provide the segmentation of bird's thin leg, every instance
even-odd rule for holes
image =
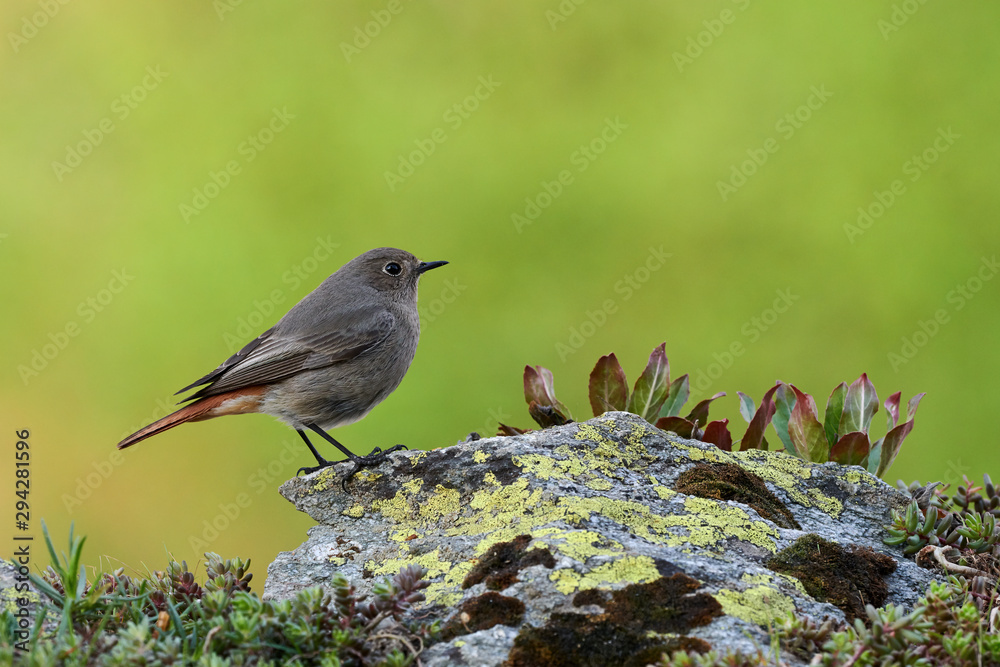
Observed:
[[[301,468],[297,471],[296,475],[303,472],[309,474],[323,468],[333,465],[334,463],[323,458],[318,452],[309,440],[306,434],[301,429],[296,429],[297,432],[317,460],[318,465],[313,467],[305,467]]]
[[[378,465],[386,459],[390,453],[407,448],[403,445],[399,444],[384,451],[377,447],[368,456],[360,456],[353,453],[322,429],[314,424],[306,424],[307,427],[335,446],[342,452],[354,463],[354,467],[342,481],[342,487],[346,492],[346,482],[362,468]],[[322,463],[323,459],[318,455],[310,443],[310,448],[321,462],[319,466],[312,468],[303,468],[307,474],[332,464],[328,462]],[[300,435],[305,439],[305,435],[300,430]]]

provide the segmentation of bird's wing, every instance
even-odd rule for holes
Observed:
[[[207,385],[184,400],[192,400],[253,386],[274,383],[304,370],[320,368],[351,359],[377,346],[391,333],[395,318],[389,313],[384,311],[373,318],[359,318],[367,321],[366,326],[341,328],[314,334],[282,336],[277,326],[270,329],[225,361],[216,369],[178,392],[180,393],[201,385]]]

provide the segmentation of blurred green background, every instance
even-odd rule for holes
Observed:
[[[431,3],[73,2],[15,0],[0,7],[5,42],[0,49],[0,291],[4,303],[3,489],[13,477],[14,428],[32,430],[32,522],[44,518],[62,544],[70,522],[89,537],[88,562],[106,554],[131,566],[164,567],[167,552],[191,562],[206,549],[253,558],[258,579],[276,553],[300,545],[311,522],[277,494],[278,485],[313,460],[292,431],[265,415],[228,418],[180,427],[115,457],[119,438],[164,413],[175,390],[212,369],[345,262],[369,248],[390,244],[451,265],[422,279],[423,336],[415,362],[401,387],[365,420],[335,433],[358,452],[403,441],[412,448],[439,448],[502,421],[529,427],[520,385],[524,363],[552,368],[560,398],[585,419],[587,375],[598,357],[614,350],[633,381],[653,347],[664,340],[674,374],[704,375],[695,398],[728,391],[712,411],[742,433],[735,391],[759,397],[779,377],[824,400],[836,383],[869,372],[881,399],[927,391],[912,434],[887,478],[956,480],[996,470],[1000,455],[993,432],[998,368],[997,211],[998,6],[908,2],[794,4],[790,3]],[[884,408],[876,417],[875,435],[884,433]]]

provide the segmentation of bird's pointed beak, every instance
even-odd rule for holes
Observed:
[[[444,261],[435,261],[431,262],[422,262],[418,265],[417,270],[418,273],[421,274],[432,269],[448,264],[450,262]]]

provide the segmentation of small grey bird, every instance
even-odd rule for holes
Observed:
[[[327,433],[329,429],[359,421],[399,385],[413,360],[419,337],[417,282],[423,272],[445,265],[445,261],[421,262],[410,253],[394,248],[377,248],[356,257],[326,279],[274,325],[217,368],[176,393],[202,387],[184,400],[193,402],[125,438],[117,445],[120,450],[178,425],[233,414],[260,413],[272,415],[295,429],[315,456],[318,466],[301,468],[298,472],[310,473],[333,464],[321,456],[305,434],[307,428],[335,446],[356,464],[343,483],[362,467],[375,465],[404,445],[397,445],[383,452],[378,447],[368,456],[357,456]]]

